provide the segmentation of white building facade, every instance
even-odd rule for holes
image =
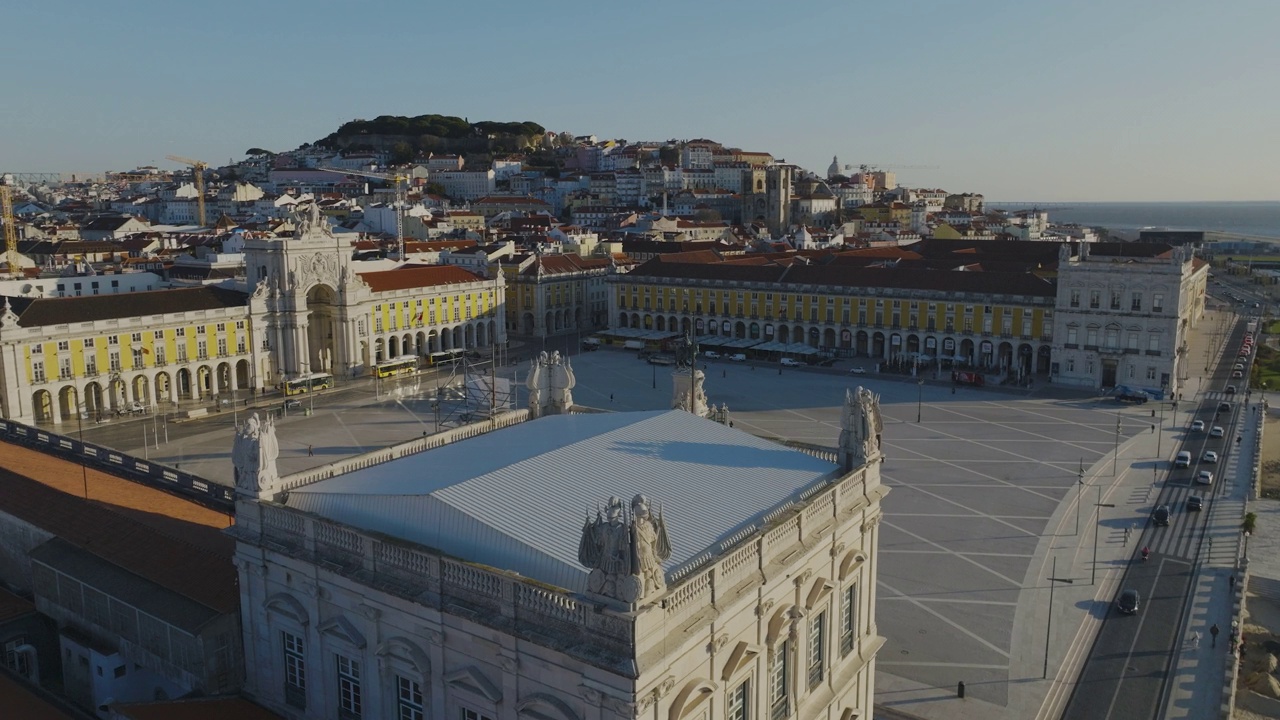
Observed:
[[[1074,257],[1065,243],[1060,260],[1053,333],[1054,347],[1051,375],[1054,382],[1101,389],[1124,386],[1158,395],[1167,393],[1176,397],[1188,377],[1191,358],[1187,358],[1188,332],[1198,323],[1204,312],[1208,265],[1182,248],[1128,243],[1080,243]]]
[[[869,453],[785,449],[678,410],[662,412],[553,415],[522,422],[524,410],[501,416],[496,426],[515,425],[467,440],[420,440],[390,452],[396,460],[333,478],[304,474],[264,486],[241,487],[235,528],[246,649],[247,691],[258,702],[288,718],[320,717],[603,720],[741,720],[758,717],[842,720],[871,717],[876,653],[882,646],[874,615],[880,497],[878,434],[867,438]],[[618,439],[643,437],[653,444],[705,449],[730,446],[771,466],[744,478],[740,465],[703,465],[698,478],[654,474],[665,461],[610,454]],[[709,504],[675,487],[698,485],[708,499],[722,483],[769,484],[780,477],[790,490],[714,529],[705,520]],[[597,538],[630,536],[633,570],[607,570],[614,555]],[[469,479],[428,479],[413,468],[446,468],[445,476],[496,453],[504,467],[482,461]],[[509,485],[534,465],[550,470],[548,493]],[[529,503],[519,515],[502,516],[506,504],[477,500],[506,485],[506,494]],[[604,453],[599,474],[572,471],[576,449]],[[422,519],[458,523],[428,544]],[[597,496],[608,510],[583,524],[581,503],[595,504]],[[606,495],[643,489],[630,506]],[[540,450],[520,458],[508,457],[531,442]],[[860,428],[879,428],[878,410]],[[734,529],[709,546],[704,539]],[[440,447],[417,455],[429,442]]]

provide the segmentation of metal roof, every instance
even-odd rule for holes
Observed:
[[[668,574],[684,565],[695,565],[721,552],[721,542],[740,539],[763,527],[765,515],[797,499],[806,489],[831,479],[836,465],[680,410],[549,416],[295,489],[288,494],[287,505],[358,527],[409,540],[463,559],[505,569],[570,590],[584,591],[587,571],[576,561],[583,520],[611,495],[628,501],[638,492],[662,507],[674,553],[665,565]]]

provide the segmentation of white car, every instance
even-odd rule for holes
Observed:
[[[1202,457],[1202,462],[1211,464],[1215,464],[1219,461],[1219,456],[1217,452],[1210,450],[1205,451]]]
[[[1174,467],[1177,468],[1188,468],[1191,462],[1191,455],[1189,451],[1181,451],[1175,456]]]
[[[1223,427],[1215,425],[1211,427],[1209,434],[1210,438],[1220,438],[1224,437],[1225,433]]]
[[[866,372],[865,368],[859,367],[854,367],[849,370],[849,373],[854,374],[865,374]]]
[[[128,408],[128,412],[135,414],[142,414],[146,413],[147,409],[142,403],[134,401],[130,404]]]
[[[716,351],[710,350],[706,350],[702,354],[705,359],[720,359],[721,355]]]
[[[729,355],[728,359],[735,362],[745,362],[747,359],[747,355],[740,353]]]
[[[781,365],[787,367],[800,367],[804,364],[793,358],[782,358],[780,362]]]
[[[1207,470],[1201,470],[1196,477],[1196,484],[1211,485],[1213,482],[1214,477],[1212,472]]]
[[[1191,431],[1196,432],[1204,432],[1206,428],[1206,423],[1202,420],[1195,420],[1191,426]]]

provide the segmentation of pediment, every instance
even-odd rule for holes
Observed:
[[[445,675],[443,679],[446,684],[484,698],[495,704],[501,701],[502,697],[501,690],[479,670],[472,666],[469,666]]]
[[[348,643],[357,648],[363,649],[367,643],[362,633],[344,616],[339,615],[322,622],[317,628],[320,632]]]

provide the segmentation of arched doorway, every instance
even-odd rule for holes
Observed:
[[[144,375],[139,375],[133,379],[133,383],[132,394],[135,402],[140,403],[145,406],[152,406],[152,402],[149,385],[149,379]]]
[[[218,389],[218,394],[228,394],[234,389],[230,363],[223,362],[217,366],[215,381]]]
[[[467,324],[464,329],[464,347],[467,349],[471,349],[475,347],[475,333],[473,325]]]
[[[386,359],[385,350],[386,346],[384,341],[381,337],[374,340],[374,364],[383,363]]]
[[[313,372],[331,372],[335,361],[342,362],[341,358],[335,357],[335,337],[340,331],[338,320],[338,299],[336,291],[327,285],[320,284],[309,289],[307,293],[307,337],[308,345],[304,371]]]
[[[476,343],[478,347],[487,347],[489,344],[485,323],[482,322],[476,325]]]
[[[59,417],[63,420],[73,420],[80,411],[81,413],[80,405],[79,394],[76,388],[72,386],[66,386],[59,391],[58,396],[59,414],[51,419],[58,423]]]
[[[666,320],[664,316],[657,316],[656,321],[656,330],[661,331],[665,331],[666,327]]]
[[[820,332],[818,327],[813,327],[809,329],[809,340],[808,344],[812,347],[816,348],[819,347]]]
[[[457,349],[464,349],[462,327],[454,327],[452,330],[452,348]]]
[[[236,385],[240,388],[247,388],[251,386],[250,375],[250,362],[246,359],[241,359],[236,364]]]
[[[416,335],[416,354],[419,356],[424,356],[428,353],[427,333],[420,331]]]
[[[96,382],[89,382],[85,388],[85,397],[84,410],[90,417],[101,418],[102,414],[105,410],[103,402],[103,391],[100,385]]]
[[[41,389],[34,392],[32,398],[33,415],[35,423],[51,423],[57,421],[53,413],[53,406],[52,397],[49,391]]]
[[[866,356],[868,353],[868,347],[869,337],[866,331],[861,330],[856,333],[855,340],[855,353],[859,356]]]
[[[168,402],[174,400],[171,377],[168,373],[164,371],[157,373],[155,380],[156,398],[158,402]]]
[[[213,385],[213,376],[212,369],[206,365],[200,365],[196,371],[196,383],[195,392],[198,397],[206,397],[212,393]]]
[[[527,335],[533,335],[535,331],[535,320],[533,314],[527,312],[522,314],[522,334]]]
[[[823,333],[823,347],[832,348],[836,347],[836,331],[832,328],[826,328]]]
[[[885,338],[884,334],[880,332],[877,332],[872,335],[872,343],[870,355],[871,357],[880,358],[885,358]]]
[[[1043,374],[1049,374],[1051,365],[1051,347],[1047,345],[1041,345],[1037,353],[1037,363],[1036,372]]]
[[[397,357],[401,354],[400,341],[399,337],[395,336],[392,336],[387,339],[387,358],[392,359]]]
[[[628,327],[629,316],[624,312],[619,314],[619,328],[624,328]]]
[[[440,337],[436,330],[433,329],[427,333],[427,348],[428,354],[440,351]]]
[[[960,345],[958,361],[967,364],[971,365],[975,363],[974,343],[972,339],[965,339],[961,340]]]

